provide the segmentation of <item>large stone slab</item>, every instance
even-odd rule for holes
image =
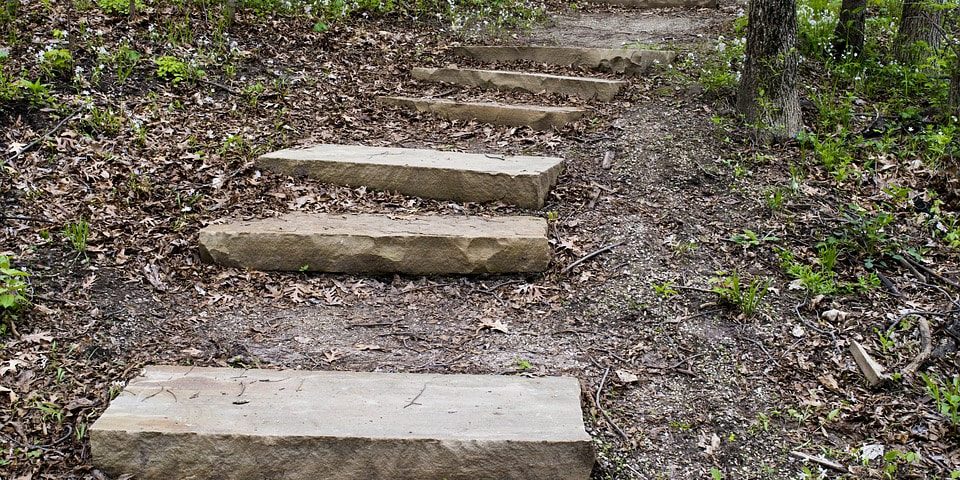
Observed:
[[[655,50],[591,48],[581,47],[521,46],[463,46],[454,48],[454,53],[486,62],[509,62],[526,61],[554,65],[584,67],[617,73],[638,74],[645,72],[652,64],[671,64],[676,56],[676,52]]]
[[[684,7],[691,8],[718,8],[718,0],[586,0],[590,3],[608,5],[613,5],[629,7],[641,9],[664,8]]]
[[[115,478],[128,473],[140,480],[210,479],[225,480],[285,479],[290,480],[412,480],[433,479],[464,480],[588,480],[594,459],[592,444],[583,424],[578,380],[567,377],[532,378],[497,376],[285,371],[155,366],[133,379],[89,430],[94,465]]]
[[[415,79],[478,87],[488,89],[513,90],[521,90],[533,93],[554,93],[588,99],[596,99],[602,101],[611,101],[623,87],[627,85],[625,81],[554,75],[509,71],[450,68],[425,68],[417,67],[412,69],[411,74]]]
[[[580,119],[585,113],[585,109],[570,107],[556,107],[529,105],[510,105],[498,103],[476,102],[460,102],[444,99],[415,98],[407,97],[383,96],[377,99],[381,103],[426,113],[433,113],[449,119],[474,120],[498,125],[515,126],[527,126],[539,130],[546,130],[563,127]]]
[[[329,183],[353,186],[364,186],[422,197],[467,202],[485,202],[500,201],[526,208],[541,209],[550,190],[556,183],[563,166],[563,160],[555,157],[507,156],[436,151],[432,150],[338,145],[316,145],[308,148],[283,150],[264,155],[256,161],[259,167],[295,176],[307,176]]]
[[[199,238],[202,259],[226,266],[269,271],[311,271],[349,273],[461,274],[539,272],[546,269],[551,258],[546,219],[529,216],[517,216],[489,218],[458,216],[394,216],[370,214],[317,214],[291,213],[280,217],[208,226],[200,231]]]

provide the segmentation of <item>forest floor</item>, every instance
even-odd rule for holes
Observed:
[[[956,371],[956,353],[949,343],[956,322],[950,285],[921,282],[905,267],[884,271],[904,297],[876,288],[855,294],[812,295],[784,273],[779,247],[804,255],[817,250],[810,233],[831,231],[847,202],[795,146],[755,146],[684,71],[664,67],[639,78],[614,102],[604,104],[525,94],[452,89],[409,79],[411,66],[472,65],[449,52],[460,40],[437,28],[389,19],[354,19],[317,33],[305,19],[239,16],[222,50],[200,47],[212,28],[193,17],[191,41],[171,42],[174,15],[157,8],[132,21],[56,5],[27,7],[4,70],[37,72],[36,54],[52,42],[69,47],[76,59],[78,78],[48,80],[56,107],[21,101],[0,105],[1,142],[8,159],[0,169],[0,249],[30,274],[33,307],[19,315],[0,352],[0,438],[4,452],[0,478],[104,478],[91,464],[85,432],[124,383],[146,363],[362,371],[577,376],[583,384],[586,419],[599,453],[595,479],[698,478],[945,478],[960,467],[957,429],[937,413],[920,379],[909,377],[870,389],[848,351],[851,339],[861,342],[891,371],[900,371],[920,350],[919,322],[901,322],[904,309],[925,310],[939,352],[922,367],[942,375]],[[198,260],[197,231],[221,217],[264,217],[286,212],[423,212],[492,215],[520,212],[507,205],[454,204],[281,177],[252,167],[256,155],[291,145],[338,143],[562,156],[569,164],[543,212],[552,212],[555,263],[545,275],[438,278],[259,273],[208,266]],[[579,11],[553,8],[550,21],[530,32],[488,38],[487,43],[563,43],[612,47],[624,44],[677,49],[683,58],[708,52],[738,14],[738,6],[714,10],[637,12],[593,7]],[[376,104],[375,96],[396,93],[589,106],[594,116],[562,131],[540,132],[407,114]],[[193,59],[207,73],[202,81],[167,82],[157,77],[151,58],[164,54]],[[105,56],[123,44],[143,54],[125,82]],[[83,254],[73,247],[62,229],[81,218],[90,224]],[[930,254],[930,267],[949,277],[959,272],[955,253]],[[793,183],[793,193],[776,206],[767,200],[769,188]],[[620,244],[565,274],[570,263],[611,243]],[[64,126],[28,152],[13,154],[66,118]],[[603,74],[529,65],[524,69],[594,76]],[[754,296],[744,291],[752,279],[768,279]],[[806,165],[806,176],[791,175],[790,164]],[[746,284],[738,294],[729,294],[734,277]],[[822,460],[804,463],[790,452],[801,452]]]

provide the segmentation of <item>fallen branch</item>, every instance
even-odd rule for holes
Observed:
[[[790,455],[803,460],[815,463],[834,470],[844,473],[849,473],[847,467],[820,456],[811,455],[800,451],[791,451]]]
[[[561,273],[566,274],[573,270],[576,267],[584,262],[613,249],[626,243],[625,241],[621,241],[613,244],[608,245],[600,249],[590,253],[572,263],[563,269]]]
[[[918,326],[922,348],[915,358],[903,369],[903,373],[907,375],[912,375],[918,370],[923,363],[927,361],[932,353],[932,346],[930,326],[928,320],[923,316],[916,313],[912,313],[918,317]]]
[[[936,278],[942,282],[947,284],[955,288],[960,289],[960,283],[950,279],[943,276],[937,272],[922,264],[912,259],[905,255],[901,255],[905,260],[906,262]]]
[[[596,394],[594,398],[595,406],[607,422],[622,439],[628,444],[632,443],[629,437],[612,419],[609,415],[603,408],[601,405],[600,398],[607,378],[610,370],[609,365],[606,369],[598,386]]]
[[[41,136],[31,142],[17,152],[12,155],[5,160],[5,163],[9,163],[18,158],[23,154],[31,149],[51,135],[52,135],[58,131],[70,120],[76,116],[82,111],[84,107],[79,107],[66,117],[59,122],[51,129],[46,132]]]

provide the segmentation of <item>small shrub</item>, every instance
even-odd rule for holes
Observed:
[[[928,395],[933,401],[938,412],[949,420],[954,427],[960,426],[960,376],[955,375],[950,379],[943,381],[938,377],[934,375],[919,374],[925,384]]]
[[[8,330],[8,324],[12,331],[15,314],[23,307],[29,304],[27,296],[29,286],[27,282],[28,273],[11,267],[10,258],[4,255],[0,255],[0,335],[5,335]]]
[[[191,81],[201,78],[204,74],[203,70],[198,69],[175,57],[171,56],[163,56],[154,60],[155,65],[157,66],[156,77],[169,81],[175,85],[185,81]]]
[[[61,48],[56,49],[51,49],[43,52],[40,62],[40,68],[44,75],[50,78],[65,77],[71,74],[74,68],[74,59],[69,50]]]
[[[64,227],[63,234],[72,246],[80,255],[86,252],[90,232],[88,222],[83,219],[81,219],[76,222],[70,223]]]
[[[105,13],[109,15],[130,15],[130,0],[96,0],[98,7]],[[139,10],[143,9],[145,6],[142,0],[135,0],[135,8]]]
[[[718,295],[721,301],[737,308],[747,317],[753,316],[760,307],[769,287],[769,280],[756,278],[752,279],[748,285],[743,284],[737,271],[731,274],[714,278],[710,282],[714,284],[712,291]]]

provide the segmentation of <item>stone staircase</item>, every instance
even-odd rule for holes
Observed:
[[[112,476],[132,475],[145,480],[170,478],[389,480],[438,479],[461,480],[588,480],[594,461],[592,443],[584,428],[580,404],[581,389],[576,379],[485,376],[248,370],[213,368],[151,367],[128,385],[90,429],[93,463]],[[519,215],[484,218],[465,216],[289,213],[280,217],[246,221],[229,220],[203,228],[198,237],[203,260],[230,267],[274,271],[306,271],[372,274],[451,275],[545,271],[551,260],[547,221],[539,216]],[[455,153],[430,150],[336,145],[318,145],[272,152],[258,159],[258,166],[277,175],[302,176],[327,183],[394,191],[402,194],[460,202],[502,202],[533,210],[542,208],[564,165],[560,158]],[[627,84],[623,81],[493,70],[416,68],[412,73],[418,79],[475,87],[552,93],[608,102]],[[485,62],[507,63],[520,62],[586,67],[626,75],[639,75],[653,64],[673,61],[671,52],[551,47],[467,47],[456,51]],[[456,118],[543,129],[560,128],[586,115],[586,109],[382,96],[380,102]]]

